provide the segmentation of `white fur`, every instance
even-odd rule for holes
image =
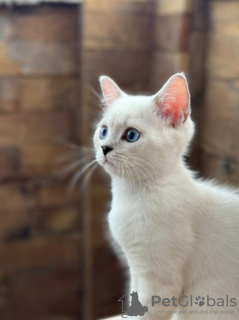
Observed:
[[[171,319],[171,316],[153,314],[153,310],[158,307],[151,308],[151,295],[158,295],[164,298],[178,297],[182,295],[206,296],[208,294],[214,298],[224,298],[227,294],[232,298],[239,298],[239,196],[232,190],[220,187],[208,182],[198,180],[186,166],[183,159],[194,132],[194,125],[189,115],[185,122],[179,123],[177,127],[170,126],[168,121],[155,112],[155,96],[130,96],[123,93],[107,107],[102,119],[97,127],[94,138],[94,142],[97,160],[112,177],[112,193],[113,197],[111,210],[108,217],[109,227],[113,237],[120,246],[126,258],[129,267],[131,278],[131,290],[138,292],[141,303],[149,307],[149,312],[143,317],[132,317],[136,319]],[[239,319],[239,312],[238,307],[234,307],[234,315],[178,315],[177,319],[194,320]],[[133,143],[129,143],[121,138],[125,130],[131,126],[141,132],[139,140]],[[107,137],[103,141],[99,137],[99,132],[102,125],[106,125],[109,129]],[[104,157],[101,148],[103,144],[115,148]],[[226,310],[226,307],[211,307],[210,310]],[[192,310],[204,310],[195,305]],[[171,310],[168,306],[165,310]]]

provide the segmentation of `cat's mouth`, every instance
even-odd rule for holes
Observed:
[[[109,160],[109,159],[105,157],[104,164],[104,165],[108,165],[108,166],[116,168],[116,165],[110,161]]]

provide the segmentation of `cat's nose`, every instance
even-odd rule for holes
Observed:
[[[108,146],[101,146],[102,149],[105,156],[108,152],[109,152],[113,150],[114,149]]]

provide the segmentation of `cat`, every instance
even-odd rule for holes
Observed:
[[[112,185],[112,203],[108,218],[109,230],[125,256],[128,265],[130,277],[130,291],[137,291],[142,305],[148,307],[148,312],[142,317],[131,317],[135,319],[163,320],[174,319],[194,320],[239,319],[238,301],[239,291],[239,197],[236,190],[218,186],[214,183],[197,179],[192,171],[185,165],[184,157],[188,152],[190,143],[194,134],[194,124],[191,118],[190,95],[186,78],[183,73],[177,73],[168,80],[158,93],[152,96],[134,96],[124,93],[113,80],[106,76],[100,76],[100,82],[105,106],[103,116],[97,126],[94,136],[94,146],[97,161],[111,177]],[[161,304],[164,298],[170,300],[165,307]],[[182,296],[185,301],[179,304],[178,299]],[[185,306],[191,299],[194,304]],[[152,306],[152,296],[156,303]],[[198,302],[202,296],[204,301]],[[173,303],[172,296],[176,299]],[[204,310],[202,307],[205,300]]]

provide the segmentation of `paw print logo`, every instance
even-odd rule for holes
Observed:
[[[204,299],[205,301],[204,297],[201,297],[200,296],[196,297],[195,301],[196,299],[195,304],[198,305],[200,307],[204,305],[205,303]]]

